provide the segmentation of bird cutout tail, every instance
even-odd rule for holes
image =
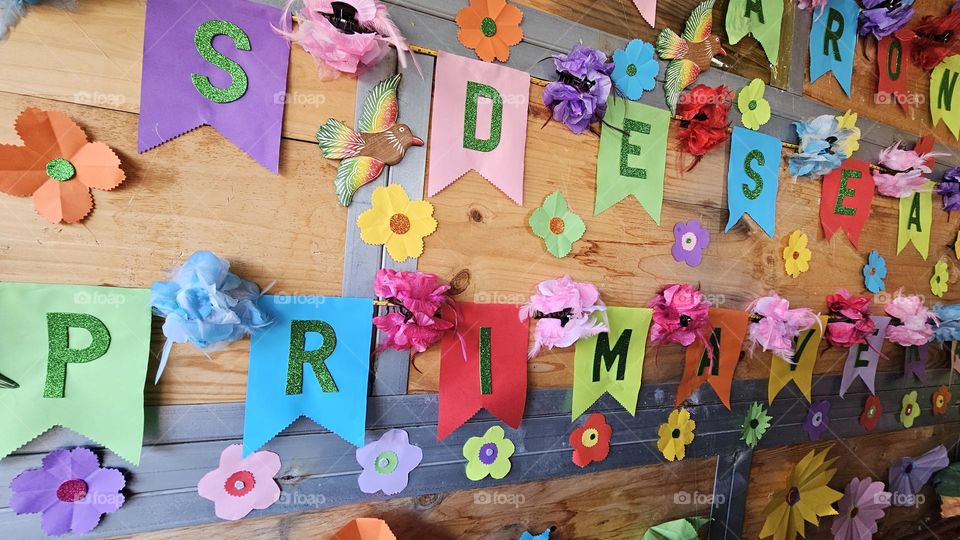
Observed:
[[[338,120],[330,119],[318,129],[316,137],[323,156],[329,159],[343,159],[357,156],[364,147],[364,140],[361,134],[353,130]]]
[[[688,47],[687,42],[669,28],[665,28],[658,35],[655,48],[657,53],[661,58],[666,60],[671,59],[681,58],[686,54]]]
[[[672,114],[676,114],[676,108],[681,92],[696,80],[700,73],[699,67],[693,62],[689,60],[683,59],[669,62],[665,71],[664,82],[663,86],[666,102]]]
[[[385,167],[384,163],[369,157],[364,156],[346,158],[340,162],[334,183],[338,199],[341,205],[346,207],[350,205],[355,192],[361,187],[377,178],[382,172]]]

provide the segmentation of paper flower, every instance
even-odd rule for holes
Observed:
[[[613,428],[607,423],[603,414],[593,412],[581,426],[574,429],[570,435],[569,440],[570,445],[573,449],[572,460],[578,467],[585,467],[590,463],[603,461],[608,456]]]
[[[872,34],[878,40],[890,35],[906,25],[915,14],[913,6],[913,0],[900,0],[896,1],[884,0],[863,0],[863,7],[859,16],[859,35],[864,36]]]
[[[72,119],[60,112],[28,108],[20,113],[15,122],[16,132],[24,142],[24,146],[0,145],[0,161],[3,165],[0,175],[0,192],[19,197],[32,196],[36,213],[51,223],[75,223],[85,218],[93,208],[93,197],[90,189],[113,190],[126,179],[119,158],[107,145],[99,142],[89,142],[86,134]]]
[[[951,167],[946,170],[943,177],[937,185],[937,193],[941,195],[943,208],[946,212],[951,212],[960,210],[960,167]]]
[[[933,485],[941,501],[941,517],[946,518],[960,516],[960,462],[955,462],[935,474],[933,478]]]
[[[918,458],[906,457],[900,458],[890,467],[887,488],[892,492],[892,502],[893,506],[905,507],[914,505],[916,495],[935,473],[949,466],[949,460],[946,448],[942,445],[938,445]]]
[[[809,262],[812,256],[811,251],[807,248],[808,242],[808,236],[797,229],[789,235],[787,244],[783,251],[784,267],[788,276],[795,278],[809,269]]]
[[[885,311],[892,319],[886,330],[885,336],[888,341],[904,346],[917,346],[926,344],[933,335],[934,326],[938,322],[935,313],[924,306],[924,299],[918,295],[902,295],[900,290],[884,307]]]
[[[649,341],[658,345],[674,343],[689,347],[698,338],[706,345],[705,335],[712,333],[709,317],[710,304],[696,287],[688,284],[675,284],[664,287],[648,305],[653,309]]]
[[[237,520],[246,516],[254,509],[266,509],[280,499],[280,489],[274,478],[280,472],[281,464],[279,456],[273,452],[263,451],[253,452],[244,459],[242,445],[235,444],[227,447],[222,451],[218,468],[205,474],[199,482],[197,488],[198,494],[214,503],[216,516],[225,520]]]
[[[851,157],[860,147],[859,141],[861,136],[861,131],[856,125],[858,118],[858,113],[848,110],[843,114],[837,117],[837,124],[839,129],[846,134],[842,141],[838,141],[846,157]]]
[[[821,400],[810,405],[809,409],[804,421],[803,428],[807,434],[811,441],[818,441],[827,430],[829,425],[829,415],[831,407],[830,402],[826,400]]]
[[[511,466],[510,458],[515,450],[515,444],[509,439],[505,438],[505,433],[502,427],[496,425],[489,428],[483,436],[470,437],[464,445],[462,452],[467,461],[465,470],[467,478],[473,481],[478,481],[488,476],[497,479],[502,479],[509,473]]]
[[[826,460],[829,447],[819,452],[812,450],[801,459],[794,468],[785,488],[774,493],[764,511],[767,516],[759,535],[760,539],[772,536],[777,540],[793,540],[799,533],[802,537],[806,521],[818,527],[820,517],[838,514],[831,505],[842,497],[842,493],[829,487],[828,483],[836,473],[837,469],[832,467],[837,458]]]
[[[524,36],[520,24],[523,14],[521,10],[503,0],[469,0],[469,5],[461,9],[457,14],[455,20],[459,30],[457,35],[460,42],[464,47],[474,50],[480,59],[486,62],[492,62],[494,58],[502,62],[508,61],[510,48],[520,42]]]
[[[859,421],[866,431],[872,431],[881,417],[883,412],[881,401],[876,395],[870,395],[866,398],[863,410],[859,418]]]
[[[932,409],[932,415],[946,415],[952,396],[947,385],[942,385],[931,395]]]
[[[741,440],[744,440],[750,448],[755,448],[771,424],[772,417],[767,414],[767,411],[760,402],[754,402],[750,406],[742,424],[742,433]]]
[[[618,91],[626,98],[632,100],[640,100],[644,91],[649,91],[654,89],[659,68],[659,64],[655,57],[655,51],[652,45],[639,39],[632,39],[624,49],[614,50],[613,57],[614,68],[611,77]]]
[[[831,528],[834,540],[862,540],[871,538],[873,534],[877,532],[877,521],[885,516],[884,510],[890,506],[891,494],[885,491],[884,483],[868,477],[863,479],[853,478],[847,485],[843,496],[838,503],[838,515],[834,518]]]
[[[677,222],[674,227],[674,242],[671,252],[674,259],[678,262],[683,262],[692,267],[699,266],[702,260],[702,252],[709,246],[710,240],[710,235],[709,231],[701,227],[699,220],[692,220],[685,222]]]
[[[388,525],[384,520],[376,518],[356,518],[351,521],[331,537],[330,540],[398,540]]]
[[[750,304],[746,310],[751,313],[751,321],[748,327],[747,339],[749,343],[749,349],[752,355],[754,348],[759,344],[764,351],[771,351],[779,357],[788,362],[792,362],[794,354],[794,339],[804,330],[815,324],[819,324],[819,317],[807,308],[800,308],[790,309],[790,302],[774,292],[767,296],[759,298]]]
[[[826,299],[828,306],[828,322],[824,337],[831,346],[848,348],[856,345],[865,344],[867,336],[871,335],[876,326],[870,314],[870,297],[850,294],[845,288],[839,288],[836,294],[828,295]]]
[[[535,235],[543,239],[548,252],[556,257],[561,258],[569,254],[572,248],[572,244],[581,238],[586,230],[585,224],[580,216],[570,211],[566,200],[560,192],[556,191],[546,197],[542,206],[534,210],[529,220],[529,224]]]
[[[692,443],[696,424],[691,418],[690,412],[683,408],[672,410],[669,416],[667,422],[659,425],[657,446],[667,461],[684,460],[686,446]]]
[[[432,204],[426,201],[411,201],[403,187],[398,184],[377,187],[372,194],[372,206],[360,214],[357,219],[361,239],[369,245],[385,245],[388,253],[398,263],[410,258],[419,258],[423,252],[424,246],[423,238],[433,233],[437,227],[437,221],[433,216],[434,208]]]
[[[410,472],[419,465],[422,459],[422,450],[418,447],[410,444],[407,432],[400,429],[391,429],[383,434],[378,440],[370,442],[355,451],[356,459],[363,469],[358,478],[358,484],[361,491],[370,494],[381,491],[386,495],[394,495],[404,490],[408,483]]]
[[[538,293],[531,296],[529,302],[520,308],[519,313],[520,320],[524,321],[531,318],[536,320],[534,339],[529,352],[529,358],[535,357],[543,346],[548,349],[569,347],[582,338],[592,336],[609,331],[606,314],[606,307],[601,299],[598,289],[591,283],[574,281],[567,275],[559,279],[542,281],[537,287]]]
[[[154,313],[165,319],[162,329],[167,342],[162,352],[156,380],[160,378],[168,359],[172,344],[189,342],[206,352],[216,350],[270,324],[270,317],[260,310],[258,303],[261,291],[255,283],[241,278],[229,271],[230,263],[211,252],[203,250],[193,253],[182,266],[171,273],[171,281],[154,281],[151,288],[151,303]]]
[[[555,527],[551,527],[536,535],[527,531],[526,531],[520,535],[519,540],[549,540],[551,534],[555,529]]]
[[[739,91],[737,99],[738,108],[741,113],[741,120],[745,128],[753,130],[757,130],[771,119],[771,108],[769,102],[764,98],[765,84],[761,79],[755,78],[749,84],[745,86]]]
[[[937,304],[932,308],[940,323],[934,330],[933,341],[941,342],[952,341],[960,341],[960,304],[943,305]]]
[[[822,115],[810,120],[794,122],[794,126],[797,132],[799,140],[798,152],[789,157],[789,168],[791,176],[822,176],[839,167],[843,160],[850,156],[845,149],[849,146],[847,142],[854,138],[859,138],[859,130],[845,129],[841,128],[837,117],[830,115]]]
[[[915,34],[912,41],[911,53],[914,64],[926,71],[931,70],[949,56],[960,52],[960,44],[957,39],[960,34],[960,9],[953,7],[948,14],[937,17],[924,17],[920,24],[911,29]]]
[[[655,525],[646,530],[641,540],[697,540],[700,538],[699,531],[705,524],[710,522],[712,518],[695,516],[672,520]]]
[[[601,51],[582,45],[576,45],[568,55],[562,53],[553,55],[554,64],[560,80],[551,82],[544,88],[542,100],[551,112],[552,119],[564,123],[574,134],[580,134],[589,129],[590,125],[604,119],[607,101],[611,91],[610,73],[614,65],[607,62],[607,56]]]
[[[949,271],[946,262],[942,261],[938,261],[934,267],[934,273],[930,280],[930,285],[931,291],[936,297],[941,297],[948,291]]]
[[[875,249],[869,253],[867,262],[864,266],[862,272],[866,289],[870,292],[874,293],[878,293],[885,290],[885,285],[884,280],[887,274],[887,271],[885,259]]]
[[[125,479],[119,470],[101,467],[98,457],[90,450],[85,448],[74,448],[73,450],[61,449],[52,451],[43,458],[39,468],[25,470],[11,481],[9,506],[17,515],[41,513],[41,528],[48,536],[58,536],[72,531],[75,535],[91,532],[99,523],[103,515],[115,512],[125,502],[121,491],[125,485]]]
[[[378,63],[389,53],[391,44],[399,51],[399,59],[402,66],[406,66],[406,53],[413,57],[404,39],[390,17],[386,7],[377,0],[346,0],[338,2],[327,0],[305,0],[302,7],[296,12],[297,26],[295,30],[286,28],[286,23],[289,19],[285,13],[282,19],[282,28],[275,30],[293,43],[298,43],[314,60],[321,80],[330,80],[342,73],[359,75]]]
[[[927,163],[934,157],[944,155],[940,153],[929,153],[919,154],[914,150],[907,150],[900,147],[902,143],[899,141],[882,150],[879,155],[879,164],[891,172],[873,171],[873,178],[878,192],[882,195],[890,197],[901,198],[913,194],[927,183],[926,175],[933,172]]]
[[[903,395],[901,402],[901,409],[899,417],[900,423],[906,428],[912,427],[916,418],[920,416],[921,411],[917,399],[918,392],[914,390]]]
[[[686,171],[691,170],[708,151],[727,140],[729,136],[727,129],[729,124],[727,119],[733,96],[732,92],[724,85],[712,87],[700,84],[680,96],[676,111],[676,115],[682,118],[678,135],[681,150],[691,154],[696,157]]]
[[[401,271],[384,268],[377,271],[374,286],[375,295],[390,303],[386,314],[373,317],[373,325],[385,335],[385,339],[377,348],[377,352],[390,348],[398,350],[413,350],[417,352],[423,352],[433,344],[439,342],[443,335],[454,328],[454,323],[441,319],[440,310],[441,306],[449,306],[456,310],[456,303],[449,294],[450,285],[441,282],[438,276],[429,273]]]

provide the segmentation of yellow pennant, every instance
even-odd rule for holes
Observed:
[[[897,250],[898,255],[907,244],[912,242],[925,261],[927,259],[930,236],[930,230],[932,222],[932,192],[934,188],[934,183],[929,181],[914,194],[901,198],[899,204],[899,220]]]
[[[820,316],[820,324],[815,324],[803,331],[794,339],[795,363],[790,363],[775,355],[771,356],[771,366],[768,384],[768,403],[772,403],[774,399],[790,380],[794,381],[796,385],[807,401],[811,402],[811,386],[813,371],[818,355],[819,346],[821,342],[823,331],[827,322],[827,316]]]

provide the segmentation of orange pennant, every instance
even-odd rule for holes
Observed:
[[[685,356],[684,372],[676,394],[676,405],[680,405],[697,388],[704,382],[709,382],[725,406],[730,409],[730,394],[733,376],[740,357],[741,347],[747,331],[748,313],[738,310],[710,308],[709,319],[714,331],[709,339],[713,354],[707,354],[703,343],[698,341],[687,348]]]

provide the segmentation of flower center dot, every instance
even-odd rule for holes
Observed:
[[[874,268],[870,268],[869,270],[869,274],[871,275],[875,275],[876,273],[876,269]]]
[[[46,166],[46,174],[52,179],[63,182],[69,180],[75,176],[76,172],[72,163],[66,159],[60,158],[56,158],[49,161]]]
[[[671,432],[672,438],[676,439],[680,437],[681,433],[680,429],[676,428]]]
[[[756,109],[758,105],[756,100],[751,100],[748,104],[748,109],[751,110],[751,111]]]
[[[868,415],[869,417],[873,417],[876,413],[876,407],[872,406],[871,406],[868,411]]]
[[[564,220],[558,217],[555,217],[550,220],[549,224],[549,228],[552,233],[557,235],[562,234],[565,228]]]
[[[481,30],[483,34],[487,37],[491,37],[495,35],[497,31],[497,25],[495,20],[489,17],[485,17],[481,22]]]
[[[752,429],[756,429],[758,427],[759,423],[760,422],[756,419],[752,419],[750,422],[750,426]]]
[[[478,457],[481,462],[486,465],[492,465],[496,461],[498,453],[498,449],[495,443],[490,442],[483,445],[480,449]]]
[[[636,65],[631,63],[627,66],[626,71],[627,75],[631,77],[635,76],[637,73],[637,69]]]
[[[254,487],[256,482],[252,472],[242,470],[235,472],[228,477],[224,484],[224,490],[228,495],[236,497],[241,497],[249,493]]]
[[[911,415],[912,413],[912,405],[907,405],[905,411],[907,415]]]
[[[589,448],[594,446],[598,443],[598,439],[599,435],[597,429],[591,428],[584,432],[581,438],[581,441],[584,446]]]
[[[792,258],[795,260],[799,259],[800,255],[801,254],[797,251],[794,251],[792,255]]]
[[[59,501],[66,502],[77,502],[83,500],[86,496],[88,491],[88,487],[85,481],[80,479],[72,479],[64,482],[57,488],[56,495]]]
[[[857,517],[859,511],[858,507],[855,506],[850,509],[849,514],[849,515],[851,519],[856,518],[856,515]]]
[[[913,463],[909,463],[905,468],[904,471],[907,475],[908,474],[912,473],[913,467]]]
[[[399,213],[392,215],[389,221],[390,230],[395,234],[405,234],[410,231],[411,225],[410,220],[406,215]]]
[[[377,472],[381,474],[388,474],[392,472],[397,468],[398,462],[397,456],[395,452],[388,450],[379,453],[375,459],[374,467]]]
[[[800,493],[797,487],[791,487],[786,496],[786,502],[789,506],[793,506],[800,501]]]

